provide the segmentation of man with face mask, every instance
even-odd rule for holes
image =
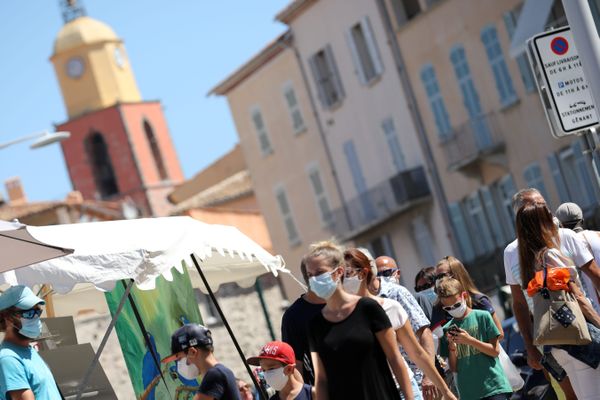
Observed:
[[[200,324],[185,324],[171,335],[171,355],[162,360],[163,364],[173,361],[177,361],[177,372],[186,379],[194,379],[202,374],[202,379],[198,393],[193,400],[240,400],[240,395],[237,386],[235,377],[232,371],[218,362],[213,353],[213,342],[210,330]]]
[[[30,344],[40,336],[42,324],[40,318],[44,301],[38,297],[26,286],[12,286],[0,296],[0,330],[5,332],[4,340],[0,345],[0,399],[24,399],[47,400],[61,399],[60,393],[50,370],[38,353]]]

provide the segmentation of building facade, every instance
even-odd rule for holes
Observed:
[[[390,255],[397,258],[401,266],[404,280],[411,288],[415,273],[424,266],[434,264],[440,257],[452,253],[448,227],[444,220],[443,203],[438,201],[409,110],[376,2],[330,0],[326,1],[294,1],[276,17],[290,29],[215,88],[212,93],[227,96],[261,209],[265,216],[276,253],[282,254],[294,272],[298,272],[298,263],[311,242],[336,237],[340,242],[369,247],[375,255]],[[299,292],[296,284],[289,293]]]
[[[576,201],[584,210],[587,218],[591,218],[597,210],[598,199],[594,191],[593,171],[583,153],[583,142],[576,136],[556,140],[551,136],[537,90],[535,78],[524,52],[511,52],[519,43],[510,45],[518,25],[535,23],[532,18],[542,18],[541,27],[556,27],[567,24],[561,2],[547,1],[545,6],[531,12],[532,4],[518,0],[497,1],[445,0],[433,1],[381,0],[383,14],[395,36],[402,58],[403,65],[413,88],[415,97],[448,201],[448,210],[462,257],[481,285],[489,287],[494,284],[494,275],[502,276],[502,250],[515,236],[514,216],[511,206],[511,198],[518,188],[533,187],[539,189],[553,210],[564,201]]]

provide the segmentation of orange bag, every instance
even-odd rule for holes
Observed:
[[[546,284],[549,290],[554,291],[562,290],[569,291],[569,287],[568,284],[571,279],[570,269],[566,268],[549,268],[547,271],[547,280]],[[542,269],[541,271],[537,271],[533,279],[528,284],[527,291],[528,297],[533,297],[544,285],[544,272]]]

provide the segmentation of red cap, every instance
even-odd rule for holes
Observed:
[[[274,341],[266,344],[261,350],[258,357],[252,357],[247,360],[248,364],[253,365],[260,365],[259,363],[260,359],[269,359],[279,361],[287,365],[295,365],[296,361],[294,352],[291,346],[284,342],[278,341]]]

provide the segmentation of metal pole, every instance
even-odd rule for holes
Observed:
[[[79,386],[78,391],[76,396],[76,400],[80,400],[82,396],[86,386],[91,376],[94,369],[97,364],[106,344],[111,333],[123,308],[125,303],[132,288],[133,284],[133,279],[127,286],[119,304],[115,312],[102,340],[93,360],[85,373],[83,378]]]
[[[276,340],[274,331],[269,313],[264,298],[263,293],[262,286],[260,282],[260,278],[257,278],[255,284],[255,288],[258,295],[262,310],[265,317],[266,322],[269,333],[272,341]]]
[[[261,400],[268,400],[268,396],[256,378],[246,360],[246,358],[219,304],[211,288],[209,283],[200,267],[200,265],[195,255],[191,254],[191,258],[210,297],[215,307],[233,342],[244,365],[260,396]]]

